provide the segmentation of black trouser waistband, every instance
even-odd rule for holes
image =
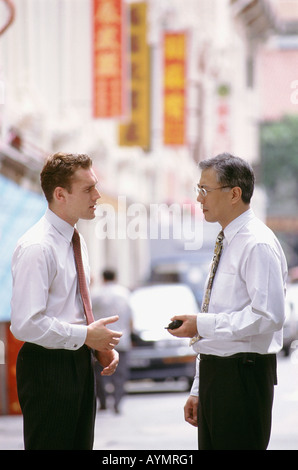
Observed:
[[[275,357],[275,354],[264,354],[264,355],[257,353],[243,352],[245,353],[237,353],[232,355],[226,356],[221,356],[204,354],[200,354],[199,356],[201,361],[204,360],[214,361],[216,360],[220,361],[224,361],[236,359],[236,360],[240,359],[244,362],[248,362],[253,363],[258,358],[270,358]]]

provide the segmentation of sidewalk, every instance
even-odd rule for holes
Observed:
[[[17,415],[15,416],[0,416],[0,450],[23,450],[24,446],[23,447],[22,420],[22,416]]]
[[[196,450],[196,433],[194,428],[186,423],[183,418],[183,407],[186,400],[187,393],[179,393],[169,394],[134,395],[127,395],[123,401],[122,412],[116,415],[112,409],[96,413],[94,450],[150,450],[154,449],[181,450]],[[22,416],[0,416],[0,450],[23,450]]]

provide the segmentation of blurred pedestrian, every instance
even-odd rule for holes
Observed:
[[[221,154],[216,157],[202,161],[199,166],[202,171],[197,190],[197,199],[201,204],[207,222],[219,222],[222,228],[217,244],[201,313],[193,316],[176,316],[184,322],[178,329],[169,331],[176,337],[190,337],[195,351],[200,354],[195,380],[184,410],[186,421],[198,427],[199,449],[243,450],[250,449],[266,450],[270,438],[273,397],[276,380],[276,355],[282,348],[282,329],[285,317],[285,288],[287,276],[286,259],[277,238],[265,224],[256,218],[249,204],[254,190],[254,175],[250,166],[243,160],[228,154]]]
[[[96,187],[97,179],[92,167],[92,161],[87,155],[66,154],[58,153],[47,160],[41,173],[41,185],[48,202],[46,213],[18,242],[12,258],[13,291],[11,305],[11,330],[15,337],[24,342],[17,359],[17,383],[19,400],[23,414],[25,449],[46,450],[57,450],[92,449],[94,434],[95,406],[94,379],[91,350],[96,350],[97,357],[104,366],[104,374],[113,374],[118,362],[118,354],[114,348],[122,334],[109,329],[107,325],[116,321],[117,316],[95,322],[90,309],[89,293],[86,281],[89,277],[88,257],[85,242],[74,227],[79,219],[94,219],[96,202],[100,195]],[[81,255],[82,260],[76,257]]]
[[[113,375],[108,377],[102,377],[99,370],[100,366],[97,362],[95,365],[96,371],[97,395],[100,403],[99,409],[106,409],[106,391],[110,385],[113,389],[114,407],[115,412],[119,414],[119,406],[122,399],[125,394],[125,384],[128,378],[128,356],[131,345],[132,319],[132,311],[130,305],[130,291],[116,281],[116,271],[109,269],[102,271],[102,277],[103,283],[99,289],[93,294],[92,299],[93,310],[95,319],[99,319],[111,315],[116,315],[120,318],[115,325],[115,328],[119,328],[122,333],[121,340],[115,348],[119,354],[119,363],[117,369]]]

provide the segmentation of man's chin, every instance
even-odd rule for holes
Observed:
[[[96,217],[95,212],[93,213],[85,214],[80,217],[81,220],[92,220]]]
[[[206,213],[204,213],[205,221],[210,223],[214,223],[218,222],[217,219],[212,217],[211,214],[209,214],[206,210]]]

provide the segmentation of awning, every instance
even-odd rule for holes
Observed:
[[[46,210],[47,204],[45,198],[40,194],[34,193],[19,186],[10,180],[0,175],[0,271],[0,321],[10,321],[10,304],[12,289],[11,266],[11,260],[14,249],[18,240],[23,233],[35,223],[36,223]]]

